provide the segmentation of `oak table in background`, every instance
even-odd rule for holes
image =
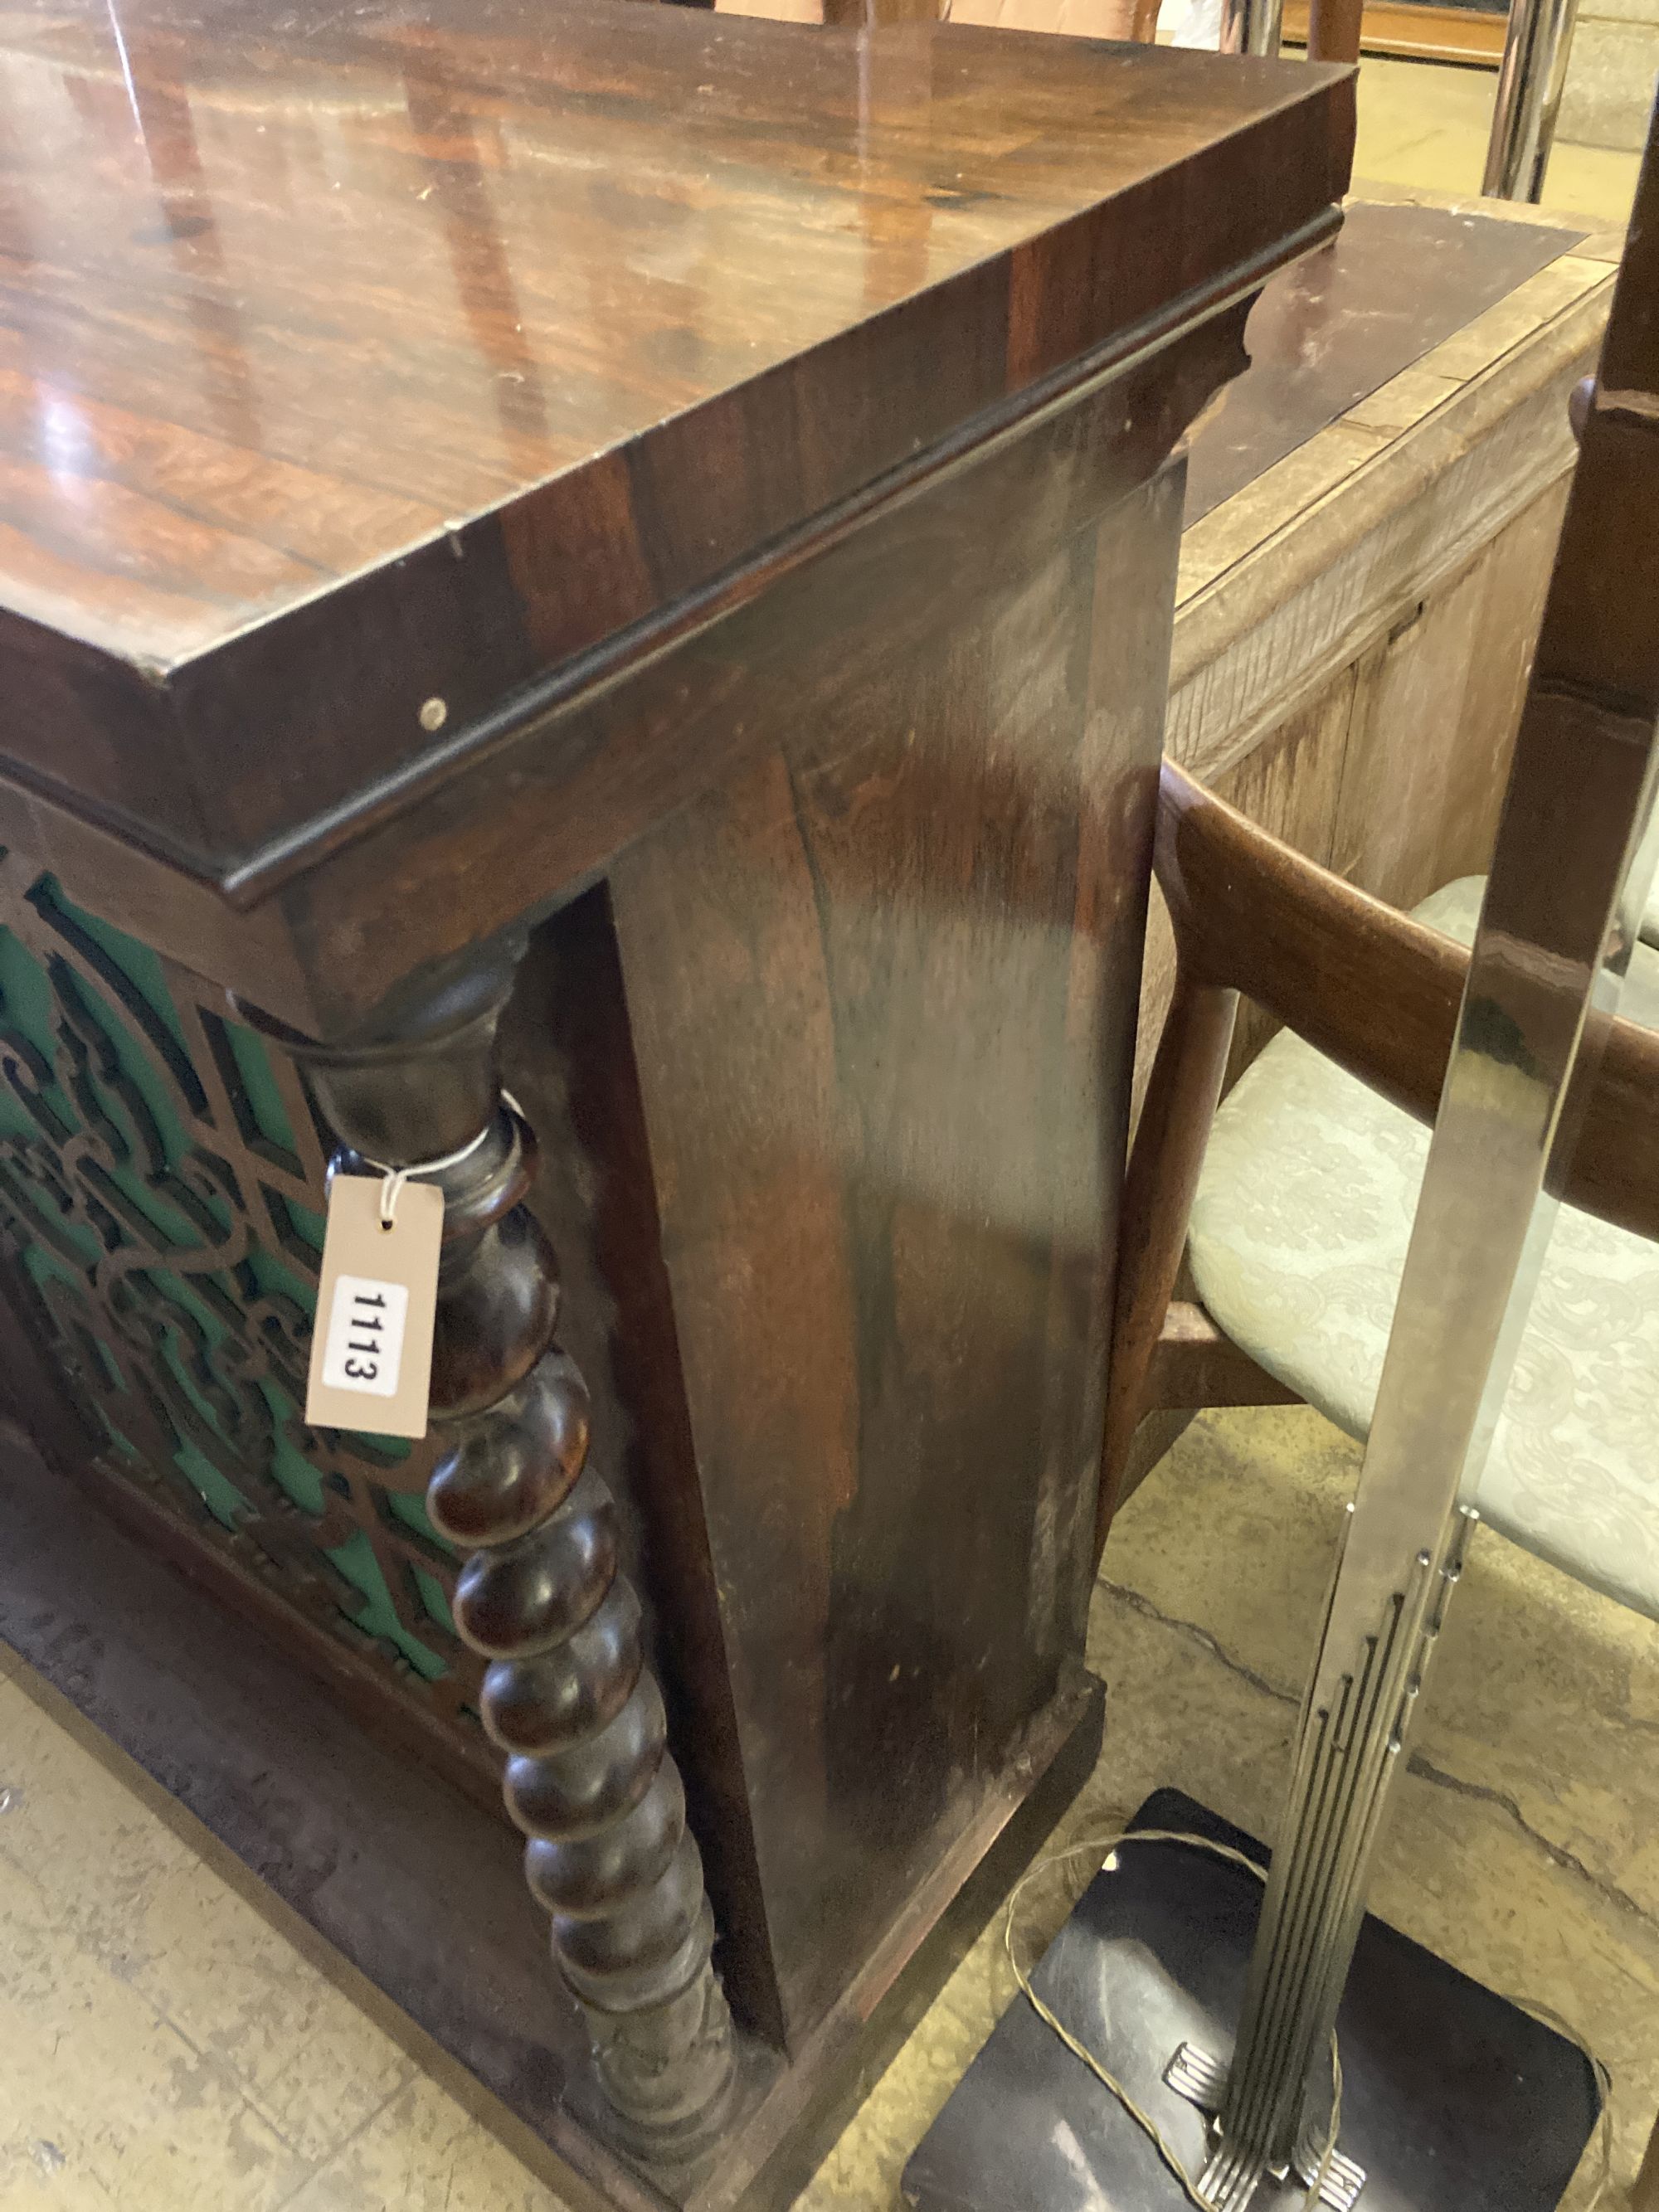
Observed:
[[[1334,227],[1352,128],[1347,74],[913,23],[863,33],[589,1],[374,7],[72,3],[0,7],[0,1211],[16,1440],[0,1473],[0,1627],[374,1981],[516,2145],[574,2197],[703,2207],[787,2198],[834,2107],[890,2041],[969,1905],[1087,1770],[1100,1715],[1081,1657],[1118,1188],[1188,421],[1237,368],[1254,290]],[[326,1155],[408,1164],[452,1154],[428,1442],[311,1432],[300,1414]]]

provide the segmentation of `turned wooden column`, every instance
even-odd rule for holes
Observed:
[[[619,1565],[615,1509],[606,1485],[588,1465],[588,1399],[580,1373],[556,1344],[560,1292],[556,1255],[524,1202],[534,1171],[534,1136],[503,1100],[493,1059],[496,1024],[512,982],[517,947],[431,999],[390,1035],[340,1047],[298,1046],[324,1115],[340,1142],[330,1173],[359,1169],[364,1158],[402,1168],[477,1147],[434,1176],[446,1203],[432,1373],[431,1420],[449,1440],[427,1491],[431,1522],[468,1555],[456,1589],[454,1619],[460,1637],[490,1661],[481,1694],[483,1726],[507,1758],[503,1787],[507,1811],[526,1836],[526,1879],[551,1917],[553,1957],[587,2018],[598,2075],[621,2141],[659,2164],[695,2155],[723,2120],[732,2075],[732,2036],[726,2001],[709,1960],[714,1929],[657,1683],[643,1661],[639,1600]]]

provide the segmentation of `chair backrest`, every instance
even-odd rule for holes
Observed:
[[[1226,1062],[1237,997],[1244,994],[1356,1078],[1426,1124],[1437,1112],[1471,957],[1466,948],[1360,891],[1263,831],[1166,760],[1161,772],[1155,848],[1156,872],[1172,915],[1177,954],[1176,985],[1149,1083],[1122,1194],[1097,1534],[1097,1558],[1126,1481],[1153,1365],[1179,1273],[1190,1211]],[[1617,1018],[1609,1024],[1563,1194],[1569,1202],[1644,1237],[1659,1238],[1659,1033]]]
[[[1378,902],[1279,842],[1166,761],[1160,791],[1155,865],[1174,922],[1179,958],[1188,984],[1243,993],[1365,1084],[1425,1123],[1435,1117],[1468,963],[1468,950]],[[1643,1236],[1659,1238],[1659,1034],[1620,1019],[1613,1022],[1564,1194],[1574,1205]]]
[[[1594,963],[1624,863],[1621,855],[1659,708],[1659,119],[1650,132],[1597,378],[1574,416],[1582,443],[1519,727],[1486,927],[1510,948],[1504,992],[1523,1027],[1535,1006],[1546,1035],[1558,988],[1548,965],[1556,956]],[[1436,1112],[1469,955],[1292,854],[1170,766],[1161,788],[1157,865],[1173,914],[1188,992],[1243,990],[1346,1068],[1424,1121]],[[1659,1036],[1616,1020],[1585,1067],[1594,1078],[1564,1194],[1571,1202],[1646,1237],[1659,1237]]]

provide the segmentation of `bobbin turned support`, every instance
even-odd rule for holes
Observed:
[[[456,1588],[455,1623],[461,1638],[489,1660],[481,1701],[485,1729],[507,1756],[503,1788],[508,1812],[526,1836],[526,1879],[551,1917],[553,1956],[588,2021],[598,2075],[620,2140],[638,2154],[664,2164],[696,2155],[721,2125],[733,2076],[732,2035],[726,2001],[709,1960],[714,1929],[658,1686],[643,1658],[639,1600],[618,1565],[617,1522],[609,1490],[587,1462],[589,1402],[580,1374],[555,1341],[561,1293],[556,1255],[524,1202],[533,1176],[534,1137],[501,1094],[493,1058],[496,1024],[511,988],[517,947],[453,982],[383,1035],[343,1044],[295,1046],[339,1146],[336,1168],[368,1158],[398,1169],[465,1153],[430,1176],[446,1197],[431,1383],[431,1419],[448,1441],[427,1492],[433,1525],[468,1554]]]

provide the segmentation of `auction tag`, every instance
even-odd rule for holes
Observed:
[[[435,1185],[405,1182],[398,1190],[392,1226],[381,1221],[382,1178],[337,1175],[331,1185],[306,1409],[306,1420],[314,1425],[418,1438],[427,1434],[431,1359],[444,1201]]]

